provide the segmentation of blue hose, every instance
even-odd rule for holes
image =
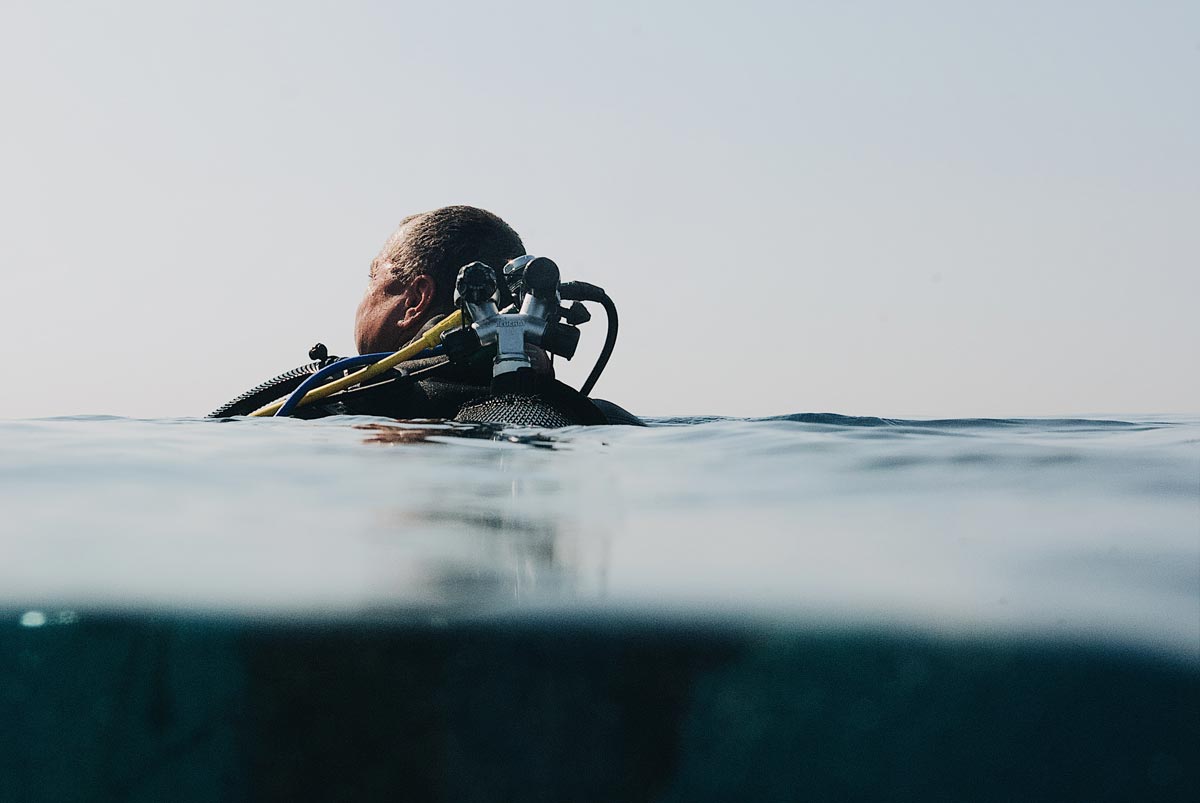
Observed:
[[[275,414],[276,418],[290,416],[299,405],[300,401],[309,391],[325,382],[330,376],[341,373],[348,369],[355,368],[374,363],[386,357],[391,356],[393,352],[383,352],[343,358],[322,368],[310,376],[292,392],[283,406]],[[422,351],[413,359],[421,359],[442,353],[441,345]]]

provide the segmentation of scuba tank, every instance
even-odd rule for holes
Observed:
[[[526,255],[511,261],[500,270],[477,261],[461,268],[455,284],[455,312],[430,322],[415,340],[397,352],[332,358],[320,343],[308,352],[311,362],[268,380],[211,412],[210,418],[281,416],[316,418],[331,415],[377,415],[405,419],[441,419],[472,423],[545,428],[609,423],[642,424],[635,416],[608,402],[587,398],[612,354],[618,327],[615,305],[602,288],[582,282],[562,282],[558,266],[549,258]],[[592,318],[583,302],[600,304],[605,309],[608,326],[604,346],[586,381],[578,391],[536,369],[534,363],[541,353],[572,359],[578,345],[581,326]]]

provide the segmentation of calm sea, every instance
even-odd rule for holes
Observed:
[[[73,418],[0,422],[0,720],[0,799],[366,799],[391,795],[459,799],[1183,799],[1196,791],[1200,734],[1200,417],[912,421],[803,414],[766,419],[655,419],[655,427],[496,431],[351,417],[317,421]]]

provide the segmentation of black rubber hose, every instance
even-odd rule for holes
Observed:
[[[615,304],[602,288],[583,281],[568,281],[560,284],[560,297],[564,300],[591,301],[601,304],[605,309],[607,321],[607,330],[605,343],[590,374],[580,390],[584,396],[588,396],[605,369],[613,351],[618,333],[618,318]]]
[[[306,379],[330,361],[326,358],[293,369],[266,381],[242,394],[208,414],[206,418],[225,418],[246,415],[266,404],[288,395]]]
[[[607,321],[607,330],[605,343],[592,370],[580,391],[585,396],[589,396],[596,383],[605,369],[614,350],[618,332],[618,320],[617,311],[614,303],[608,295],[602,292],[598,300],[605,309]]]
[[[604,307],[605,315],[608,319],[608,331],[604,339],[604,348],[600,348],[600,355],[596,359],[596,363],[592,368],[592,373],[588,373],[588,379],[580,389],[581,394],[588,396],[592,395],[592,390],[600,376],[608,365],[608,359],[612,354],[612,349],[617,346],[617,306],[607,294],[600,299],[600,304]]]

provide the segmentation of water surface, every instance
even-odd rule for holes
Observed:
[[[867,624],[945,634],[994,633],[1116,643],[1200,661],[1200,418],[1169,418],[910,421],[803,414],[756,420],[659,419],[648,429],[613,427],[495,433],[367,418],[334,418],[317,421],[78,418],[0,422],[0,506],[5,512],[0,570],[0,603],[14,610],[179,609],[247,615],[353,616],[369,612],[416,621],[517,611],[654,611],[760,615],[792,621]]]
[[[355,417],[314,421],[80,418],[0,422],[0,801],[494,800],[790,801],[795,800],[1193,800],[1200,794],[1200,615],[1200,418],[914,421],[795,414],[765,420],[660,419],[655,427],[498,431]]]

